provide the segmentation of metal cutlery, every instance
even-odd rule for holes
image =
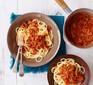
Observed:
[[[22,52],[23,40],[23,35],[19,35],[18,38],[17,45],[19,46],[17,54],[14,65],[12,70],[14,70],[12,71],[16,73],[17,71],[17,66],[19,57],[20,57],[20,61],[19,70],[19,75],[22,76],[24,75],[24,70],[22,62]]]

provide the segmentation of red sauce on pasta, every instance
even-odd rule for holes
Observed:
[[[66,27],[65,32],[67,37],[69,41],[70,41],[74,44],[80,46],[88,46],[90,43],[91,45],[91,43],[93,40],[93,16],[86,12],[80,12],[76,13],[70,17],[69,18],[66,23],[65,29]]]
[[[27,47],[23,47],[23,54],[26,50],[28,51],[31,48],[32,49],[32,52],[33,54],[36,54],[39,48],[40,49],[40,48],[48,48],[49,49],[49,46],[47,45],[45,38],[47,35],[45,34],[44,35],[38,35],[37,33],[38,33],[39,29],[38,29],[38,25],[36,21],[34,21],[33,22],[29,20],[28,22],[25,22],[21,25],[21,28],[23,28],[26,29],[27,28],[29,30],[30,35],[29,38],[26,40]],[[49,31],[51,30],[51,27],[50,26],[47,26],[47,29]],[[32,29],[31,29],[32,26]],[[29,28],[28,27],[29,27]],[[27,48],[28,47],[28,48]]]
[[[84,74],[80,73],[78,70],[78,68],[77,70],[75,66],[68,63],[69,64],[63,64],[61,69],[60,67],[60,71],[58,75],[61,75],[62,79],[64,80],[67,85],[72,84],[74,84],[83,83],[85,78],[84,79]]]

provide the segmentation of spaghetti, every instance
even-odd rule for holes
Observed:
[[[24,40],[23,49],[23,54],[26,58],[30,58],[34,59],[33,58],[38,62],[40,62],[47,54],[52,47],[53,45],[53,35],[51,27],[47,25],[47,24],[42,21],[37,19],[33,19],[32,21],[30,20],[27,22],[23,22],[21,26],[16,28],[17,35],[16,38],[16,42],[18,38],[18,35],[19,37],[22,33],[23,37],[23,42]]]
[[[84,76],[85,70],[83,66],[81,66],[77,63],[71,58],[67,58],[66,60],[66,58],[62,58],[60,61],[60,62],[57,63],[57,66],[54,66],[51,70],[52,74],[53,72],[54,85],[81,85],[84,81]]]

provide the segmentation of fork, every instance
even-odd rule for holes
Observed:
[[[21,50],[20,55],[20,60],[19,71],[19,75],[20,77],[24,76],[24,67],[22,63],[22,46],[21,48],[20,52]]]
[[[17,71],[17,66],[19,57],[20,55],[20,60],[19,71],[19,75],[22,76],[24,75],[24,71],[22,61],[22,52],[23,40],[23,35],[19,35],[18,38],[17,46],[18,45],[19,46],[17,54],[14,65],[12,70],[14,70],[12,71],[16,73]]]

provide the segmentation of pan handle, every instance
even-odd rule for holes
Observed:
[[[65,0],[55,0],[64,11],[68,14],[70,14],[72,11],[67,5],[64,1]]]

